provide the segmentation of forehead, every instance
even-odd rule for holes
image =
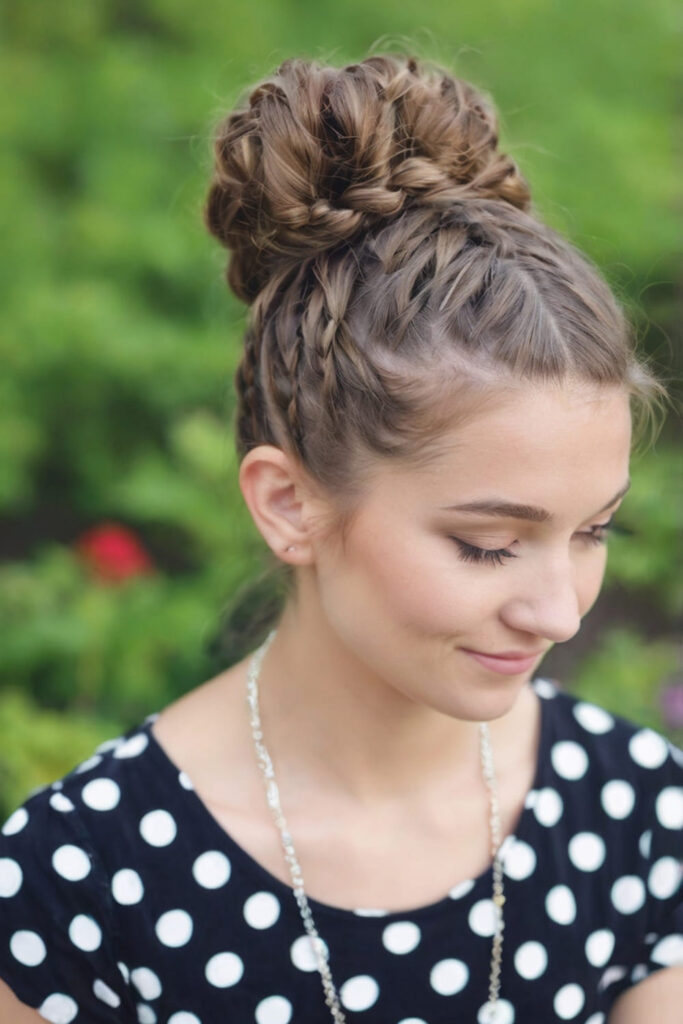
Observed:
[[[406,471],[408,476],[426,496],[444,496],[448,499],[499,496],[531,502],[537,497],[539,503],[566,502],[568,496],[579,497],[582,492],[591,500],[606,491],[605,501],[615,493],[627,478],[631,439],[631,419],[628,395],[623,389],[574,384],[560,385],[527,384],[486,403],[485,407],[451,429],[446,429],[437,440],[430,457]],[[393,484],[405,487],[409,482],[400,470],[393,477]]]

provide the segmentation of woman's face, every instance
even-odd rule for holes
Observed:
[[[529,385],[455,430],[437,459],[418,469],[398,468],[390,462],[381,463],[369,494],[348,535],[344,552],[324,545],[316,554],[316,578],[323,614],[345,649],[368,670],[413,700],[462,719],[477,720],[506,713],[550,646],[572,639],[599,594],[607,557],[603,526],[617,508],[628,479],[631,426],[628,396],[618,388],[595,390],[584,385]],[[533,660],[504,674],[474,658],[468,651],[499,655],[507,652],[530,653]],[[506,503],[546,510],[529,516],[511,508],[505,515],[454,507],[486,502]]]

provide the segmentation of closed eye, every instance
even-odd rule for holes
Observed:
[[[516,553],[506,549],[485,549],[474,546],[456,537],[451,537],[458,547],[459,551],[459,556],[462,561],[483,564],[502,565],[505,559],[519,557]],[[632,535],[633,531],[615,524],[612,517],[608,522],[591,527],[589,531],[583,531],[576,535],[590,545],[605,544],[609,531],[625,535]]]

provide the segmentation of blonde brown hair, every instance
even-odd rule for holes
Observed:
[[[635,351],[632,327],[611,289],[591,261],[533,213],[529,187],[513,159],[499,151],[498,119],[493,103],[476,88],[439,67],[403,55],[379,55],[339,69],[302,59],[287,60],[220,123],[215,138],[215,167],[206,208],[208,229],[231,251],[227,277],[233,292],[251,306],[244,351],[235,379],[238,402],[235,437],[240,455],[265,442],[291,453],[339,504],[341,518],[351,513],[363,490],[363,468],[377,456],[422,461],[435,451],[444,425],[472,413],[502,390],[528,381],[559,382],[572,378],[599,386],[623,386],[631,397],[635,440],[663,405],[667,391]]]

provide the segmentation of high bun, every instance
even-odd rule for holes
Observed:
[[[288,59],[271,78],[255,87],[243,107],[231,113],[220,127],[215,146],[215,175],[207,205],[208,228],[232,251],[228,279],[238,298],[251,303],[263,286],[276,263],[284,258],[296,260],[352,239],[417,202],[443,208],[466,196],[504,200],[523,210],[530,205],[529,189],[512,159],[498,151],[498,120],[492,104],[473,86],[438,69],[421,68],[413,58],[380,56],[341,69]]]
[[[273,444],[293,455],[334,500],[343,532],[364,489],[364,472],[376,457],[424,461],[437,446],[443,427],[480,408],[486,399],[522,382],[575,380],[627,389],[636,415],[634,439],[665,403],[666,390],[634,352],[632,332],[624,312],[597,268],[565,238],[543,223],[532,210],[529,188],[512,159],[500,151],[494,105],[473,86],[442,69],[404,56],[384,55],[339,69],[300,59],[286,61],[217,127],[214,169],[206,209],[208,229],[231,251],[228,280],[237,295],[252,306],[243,355],[235,376],[238,404],[235,433],[240,456],[259,444]]]

